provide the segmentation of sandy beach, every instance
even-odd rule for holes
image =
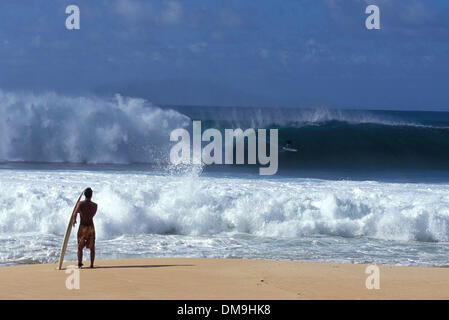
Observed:
[[[104,260],[98,261],[94,269],[87,268],[80,270],[80,288],[69,290],[66,286],[66,279],[74,273],[66,273],[66,267],[75,263],[64,263],[64,270],[56,270],[56,264],[30,265],[13,266],[0,268],[0,299],[224,299],[358,299],[449,299],[449,268],[440,267],[414,267],[380,266],[380,289],[367,290],[365,283],[368,276],[365,272],[367,265],[255,260],[233,259],[166,258]]]

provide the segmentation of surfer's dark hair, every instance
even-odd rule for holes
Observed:
[[[93,191],[91,188],[86,188],[88,189],[85,189],[84,193],[85,197],[90,199],[91,197],[92,199]]]

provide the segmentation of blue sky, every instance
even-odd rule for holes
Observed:
[[[120,94],[143,97],[157,104],[239,105],[308,107],[322,106],[369,109],[449,110],[449,1],[445,0],[241,0],[69,0],[52,1],[46,0],[6,0],[0,2],[0,90],[54,91],[67,94]],[[79,5],[81,12],[81,30],[71,31],[65,29],[65,7],[70,4]],[[370,4],[379,5],[381,12],[381,30],[366,30],[365,25],[365,8]]]

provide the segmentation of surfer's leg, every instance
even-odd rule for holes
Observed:
[[[78,267],[81,268],[83,264],[82,265],[83,251],[83,243],[84,241],[82,237],[78,239]]]
[[[86,242],[84,238],[82,237],[80,237],[78,244],[78,266],[80,269],[83,265],[82,261],[83,259],[83,250],[86,244]]]
[[[87,241],[87,247],[90,249],[91,263],[90,267],[92,268],[94,267],[95,253],[95,228],[92,226],[89,230],[89,237]]]
[[[81,225],[80,225],[77,236],[78,236],[78,266],[80,269],[83,265],[82,263],[83,253],[83,249],[85,246],[84,227]]]
[[[90,267],[92,268],[94,267],[95,253],[95,247],[93,247],[90,249],[91,263]]]
[[[82,262],[83,250],[82,248],[78,248],[78,266],[80,269],[83,265]]]

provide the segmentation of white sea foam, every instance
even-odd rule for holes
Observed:
[[[80,190],[89,185],[95,190],[95,200],[101,205],[96,220],[98,239],[109,239],[127,234],[154,234],[213,235],[230,232],[246,233],[259,236],[289,238],[318,234],[346,237],[370,237],[387,240],[449,241],[449,186],[445,184],[418,184],[290,179],[267,180],[257,179],[200,177],[194,176],[177,177],[160,175],[90,172],[48,172],[1,170],[0,175],[2,190],[0,197],[0,232],[4,234],[34,232],[60,235],[64,230],[73,202]]]

